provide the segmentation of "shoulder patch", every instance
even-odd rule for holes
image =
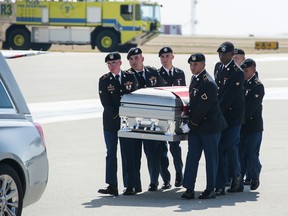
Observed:
[[[145,66],[145,68],[149,71],[156,71],[158,70],[154,67],[149,66]]]
[[[134,72],[130,69],[125,71],[124,70],[124,74],[133,74]]]
[[[256,85],[261,85],[263,83],[259,80],[260,79],[256,77],[254,80]]]
[[[204,82],[210,81],[209,80],[209,78],[206,73],[205,75],[203,75]]]
[[[99,79],[101,79],[103,80],[109,77],[109,73],[105,74]]]

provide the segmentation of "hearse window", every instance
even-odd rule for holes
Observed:
[[[0,82],[0,113],[15,113],[15,110],[11,99],[1,79]]]

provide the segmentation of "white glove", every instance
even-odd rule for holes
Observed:
[[[182,132],[185,133],[189,133],[190,129],[188,125],[189,124],[184,124],[182,127]]]

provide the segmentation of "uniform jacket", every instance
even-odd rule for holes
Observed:
[[[220,105],[221,110],[224,116],[228,126],[241,126],[244,120],[245,103],[244,92],[244,73],[240,67],[232,60],[226,68],[222,63],[217,63],[214,70],[215,81],[218,87],[218,97]]]
[[[259,132],[263,131],[263,127],[262,108],[262,103],[265,92],[264,91],[264,86],[260,81],[255,74],[250,80],[246,81],[245,80],[244,88],[246,105],[245,114],[245,122],[242,126],[241,131],[244,132]]]
[[[191,81],[189,88],[189,122],[188,124],[190,128],[190,133],[195,134],[210,134],[220,132],[225,129],[227,125],[223,115],[220,109],[217,94],[217,85],[209,74],[204,70],[196,79]]]
[[[159,87],[164,85],[164,81],[160,75],[159,74],[156,68],[151,67],[149,66],[145,66],[144,68],[145,80],[140,76],[138,72],[137,72],[132,68],[131,67],[128,71],[132,72],[134,73],[136,78],[137,78],[138,84],[138,89],[149,87]]]
[[[164,86],[186,86],[185,74],[183,70],[179,69],[180,68],[173,67],[173,75],[171,78],[169,75],[166,71],[163,66],[159,69],[158,68],[158,73],[160,74],[164,81]]]
[[[121,97],[125,94],[128,94],[137,89],[137,81],[134,74],[130,73],[126,71],[121,71],[121,84],[116,80],[111,72],[103,75],[99,80],[99,94],[102,105],[104,107],[103,116],[103,126],[105,130],[112,132],[117,132],[120,128],[120,123],[119,110]]]

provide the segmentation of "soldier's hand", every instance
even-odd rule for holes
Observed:
[[[188,125],[189,124],[184,124],[182,127],[182,132],[185,133],[189,133],[190,129]]]

